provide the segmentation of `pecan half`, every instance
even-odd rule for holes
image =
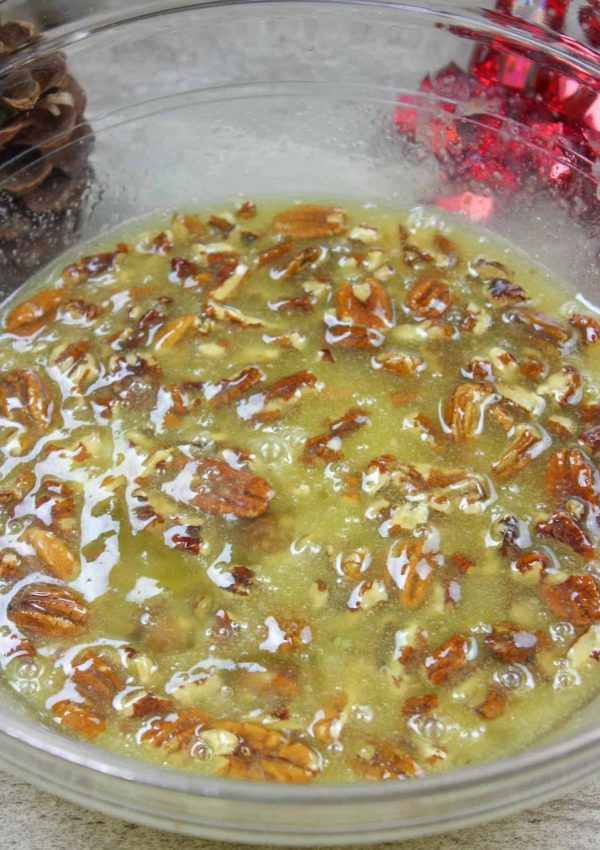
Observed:
[[[107,713],[112,707],[114,698],[125,686],[125,680],[102,656],[89,649],[78,658],[71,677],[81,696],[100,713]]]
[[[459,385],[447,400],[445,407],[445,421],[455,440],[465,440],[470,439],[481,432],[486,404],[493,395],[493,389],[489,384],[472,382]]]
[[[377,280],[368,279],[363,282],[357,283],[344,283],[336,290],[336,306],[338,319],[342,322],[378,329],[390,328],[393,323],[393,314],[386,290]]]
[[[70,700],[62,700],[52,705],[52,711],[60,725],[79,736],[88,740],[93,740],[106,729],[106,721],[87,705],[74,702]]]
[[[290,239],[306,239],[330,237],[344,233],[346,229],[346,216],[342,208],[306,204],[291,207],[278,213],[273,220],[273,226],[276,232]]]
[[[594,578],[589,575],[571,575],[563,583],[545,586],[542,590],[542,596],[556,617],[562,620],[566,620],[576,626],[588,626],[600,619],[600,592]]]
[[[592,542],[587,533],[575,519],[565,512],[557,511],[548,518],[537,522],[535,528],[538,534],[544,537],[550,537],[569,547],[575,552],[589,559],[593,558],[595,553]]]
[[[221,515],[231,515],[237,518],[255,518],[265,513],[275,493],[268,482],[243,470],[235,469],[222,461],[204,457],[188,463],[183,471],[183,481],[191,480],[187,487],[179,482],[177,478],[172,482],[163,484],[163,491],[181,501],[212,514]]]
[[[509,697],[508,691],[500,685],[496,684],[492,684],[488,691],[484,702],[476,708],[477,713],[486,720],[491,720],[496,719],[504,714],[508,705]]]
[[[387,742],[383,742],[378,745],[367,746],[356,756],[349,759],[349,763],[352,769],[366,779],[375,781],[398,780],[421,776],[423,773],[417,762],[404,750]]]
[[[573,314],[569,320],[571,325],[573,325],[579,332],[582,342],[587,345],[597,343],[600,339],[600,322],[591,316],[579,314]]]
[[[66,289],[49,289],[36,294],[29,299],[19,304],[9,312],[4,321],[4,326],[8,332],[20,336],[29,336],[53,320],[59,307],[67,296]]]
[[[38,557],[51,575],[64,581],[69,581],[77,577],[80,570],[80,564],[78,559],[56,535],[49,531],[39,528],[29,528],[25,534],[26,539],[33,547]]]
[[[402,709],[402,713],[408,717],[419,715],[427,714],[434,710],[438,705],[438,698],[437,694],[424,694],[424,695],[412,697],[406,700]]]
[[[441,317],[447,311],[454,301],[454,296],[449,286],[437,278],[428,277],[415,283],[407,294],[406,305],[410,311],[423,318],[435,319]]]
[[[91,618],[91,612],[83,598],[76,592],[60,585],[39,583],[26,586],[9,603],[8,612],[10,619],[22,630],[31,634],[46,637],[72,638],[82,635],[88,628]]]
[[[600,499],[600,477],[597,470],[579,449],[575,448],[570,450],[564,449],[559,450],[554,453],[548,465],[545,476],[545,487],[550,499],[559,504],[570,497],[579,497],[593,504],[598,504]]]
[[[490,635],[486,636],[485,643],[493,656],[504,663],[526,663],[532,660],[536,654],[546,643],[544,636],[541,632],[523,627],[511,622],[503,622],[495,625]]]
[[[292,740],[282,732],[253,723],[225,721],[215,725],[216,730],[224,730],[235,736],[237,743],[231,753],[223,754],[226,762],[219,774],[232,778],[268,782],[307,783],[316,779],[321,771],[321,761],[316,751],[306,744]]]
[[[434,572],[439,565],[438,559],[434,553],[426,551],[426,542],[424,538],[418,538],[403,542],[400,546],[393,544],[387,559],[387,567],[390,574],[399,591],[399,602],[405,608],[413,610],[421,606],[427,597],[431,587]]]
[[[410,353],[399,351],[384,351],[373,356],[372,363],[374,368],[383,370],[402,377],[412,377],[421,374],[426,368],[427,364],[422,358]]]
[[[340,324],[332,324],[327,326],[325,334],[325,342],[332,347],[343,349],[365,350],[378,348],[385,343],[385,336],[379,331],[373,328],[352,325]]]
[[[205,712],[199,709],[180,710],[175,716],[171,715],[153,720],[149,727],[142,736],[141,741],[162,749],[168,753],[190,751],[194,744],[198,743],[201,730],[209,724],[209,719]]]
[[[237,401],[256,384],[264,380],[264,375],[257,367],[250,367],[242,370],[235,378],[229,379],[223,378],[215,384],[204,386],[204,392],[209,403],[209,407],[213,409],[217,409],[229,403]]]
[[[526,426],[520,432],[516,438],[501,456],[491,464],[491,469],[498,479],[507,479],[514,477],[537,457],[544,450],[544,441],[539,432],[533,428]]]
[[[527,330],[531,331],[545,341],[561,350],[565,350],[572,339],[568,329],[563,324],[548,316],[529,307],[524,307],[512,311],[508,316],[511,321],[524,326]]]
[[[430,682],[435,686],[442,684],[462,669],[467,662],[467,656],[469,648],[468,638],[463,635],[458,634],[453,636],[440,645],[432,654],[426,657],[424,662]]]
[[[302,460],[306,462],[311,462],[317,459],[329,461],[341,458],[341,441],[363,427],[370,421],[366,412],[360,408],[352,408],[340,418],[330,423],[326,434],[307,439],[304,445]]]

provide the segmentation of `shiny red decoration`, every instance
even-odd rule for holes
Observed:
[[[538,60],[535,51],[520,46],[511,38],[493,38],[462,28],[454,33],[479,42],[474,48],[467,72],[453,63],[423,78],[419,94],[399,96],[394,120],[399,131],[411,141],[427,146],[439,162],[442,177],[457,188],[435,200],[439,207],[482,221],[492,216],[498,198],[511,196],[516,190],[537,180],[552,190],[573,199],[579,211],[599,210],[591,181],[584,176],[600,173],[600,88],[588,75],[567,73],[559,62],[554,66]],[[570,0],[497,0],[496,9],[487,14],[497,22],[547,38],[540,26],[562,31]],[[591,44],[600,43],[600,0],[593,0],[580,9],[579,20]],[[581,56],[599,58],[592,49],[562,34],[557,37]]]

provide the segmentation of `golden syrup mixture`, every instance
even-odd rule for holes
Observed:
[[[497,757],[532,744],[598,692],[600,648],[600,482],[595,458],[600,448],[600,324],[593,314],[512,249],[417,209],[405,215],[372,207],[255,204],[245,201],[217,214],[183,215],[106,251],[76,260],[45,282],[21,291],[4,309],[0,346],[0,654],[4,680],[43,718],[72,735],[149,762],[240,779],[292,782],[403,779]]]

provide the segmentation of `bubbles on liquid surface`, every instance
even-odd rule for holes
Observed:
[[[560,623],[555,624],[550,627],[550,636],[555,643],[564,644],[566,643],[575,636],[575,629],[571,623],[564,621],[558,622]]]
[[[553,682],[553,688],[556,690],[566,689],[577,686],[581,684],[581,678],[578,673],[574,670],[568,668],[559,670],[555,675]]]

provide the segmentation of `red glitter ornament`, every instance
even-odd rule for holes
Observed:
[[[599,210],[592,179],[600,170],[600,85],[584,71],[567,71],[559,59],[553,60],[510,38],[510,30],[522,29],[544,41],[549,37],[539,26],[561,31],[569,5],[569,0],[498,0],[496,9],[485,14],[506,27],[507,37],[490,37],[463,27],[452,32],[480,42],[474,49],[467,72],[452,63],[421,81],[420,94],[400,96],[394,120],[399,131],[412,141],[427,146],[439,162],[442,178],[462,188],[436,199],[436,205],[482,222],[493,214],[497,197],[507,197],[536,179],[551,190],[572,199],[579,213]],[[593,39],[600,36],[600,0],[586,4],[587,13],[581,16]],[[598,55],[591,49],[561,34],[556,36],[569,50],[598,62]]]
[[[578,21],[588,40],[595,47],[600,46],[600,5],[596,3],[591,3],[581,7],[578,12]]]

